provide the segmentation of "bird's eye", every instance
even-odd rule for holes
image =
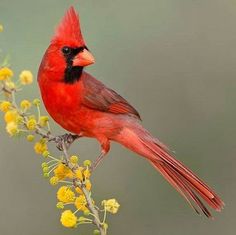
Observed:
[[[71,52],[71,48],[66,46],[62,48],[62,51],[64,55],[69,55]]]

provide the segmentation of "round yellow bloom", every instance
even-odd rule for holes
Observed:
[[[2,30],[4,29],[2,24],[0,24],[0,32],[4,31]]]
[[[32,71],[27,70],[23,70],[19,76],[20,77],[20,81],[22,85],[27,85],[32,83],[33,81],[33,76],[31,72]]]
[[[47,150],[47,144],[44,142],[37,142],[36,144],[35,142],[34,149],[37,154],[41,154],[45,151]]]
[[[46,126],[48,121],[49,121],[49,117],[47,116],[41,116],[39,120],[39,122],[40,126],[45,127]]]
[[[0,103],[0,109],[2,112],[6,112],[10,110],[11,106],[11,103],[7,101],[4,101]]]
[[[72,228],[76,226],[77,220],[77,219],[76,215],[73,214],[71,210],[66,210],[61,214],[61,218],[60,220],[62,225],[68,228]]]
[[[19,133],[19,130],[17,124],[14,122],[9,122],[8,124],[7,122],[6,131],[12,136],[13,136]]]
[[[73,178],[73,173],[65,164],[61,163],[60,163],[54,171],[55,177],[56,175],[59,179],[60,180],[67,178]]]
[[[75,207],[79,210],[84,211],[88,210],[86,206],[87,204],[87,203],[86,199],[84,195],[80,195],[80,196],[76,198],[75,203]]]
[[[55,185],[57,185],[59,181],[58,177],[54,176],[50,178],[50,184],[54,186]]]
[[[73,191],[68,187],[67,186],[64,186],[60,187],[57,193],[57,199],[60,201],[65,203],[72,202],[75,200],[75,195]]]
[[[111,199],[107,200],[104,200],[103,199],[102,204],[107,211],[113,214],[117,213],[118,209],[119,209],[120,205],[116,200],[117,199]]]
[[[6,123],[15,122],[17,122],[17,120],[19,116],[19,115],[16,110],[10,110],[12,111],[7,111],[4,116],[4,119]]]
[[[7,67],[4,67],[0,69],[0,79],[1,81],[6,80],[10,78],[14,75],[12,70]]]
[[[37,121],[33,118],[32,118],[28,120],[26,124],[27,128],[30,130],[35,130],[37,125]]]
[[[32,142],[33,141],[35,137],[32,135],[27,135],[26,139],[28,140],[26,141]]]
[[[31,105],[30,101],[26,100],[22,100],[20,104],[21,108],[25,110],[29,109],[31,106]]]

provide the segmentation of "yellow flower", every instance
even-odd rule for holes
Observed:
[[[34,149],[37,154],[43,154],[43,151],[44,153],[47,149],[47,144],[45,142],[41,141],[40,142],[36,142],[34,146]]]
[[[76,170],[75,175],[76,173],[76,178],[77,178],[81,181],[83,181],[83,177],[82,170],[84,168],[80,167]]]
[[[0,79],[1,81],[6,80],[12,77],[13,75],[13,71],[7,67],[4,67],[0,69]]]
[[[90,181],[91,180],[86,180],[85,185],[86,188],[89,192],[91,189],[92,185]],[[83,192],[80,187],[76,187],[75,189],[77,193],[82,194],[83,194]]]
[[[6,112],[10,110],[11,106],[11,103],[7,101],[4,101],[0,103],[0,109],[2,112]]]
[[[68,187],[67,186],[64,186],[60,187],[57,193],[57,199],[60,201],[65,203],[72,202],[75,200],[75,195],[73,191]]]
[[[35,130],[37,125],[37,121],[33,118],[31,118],[27,121],[26,125],[29,130]]]
[[[76,226],[77,220],[77,218],[75,214],[73,214],[71,210],[66,210],[61,214],[61,218],[60,220],[62,225],[68,228],[72,228]]]
[[[48,116],[41,116],[39,120],[39,122],[40,126],[44,127],[48,124],[47,123],[49,120]]]
[[[80,195],[80,196],[76,198],[75,203],[76,208],[79,210],[84,211],[88,210],[86,206],[87,204],[87,203],[86,199],[84,195]]]
[[[91,174],[90,170],[88,169],[89,168],[85,169],[83,173],[85,177],[85,178],[89,178]]]
[[[31,105],[30,101],[26,100],[22,100],[20,104],[21,108],[25,110],[29,109],[31,106]]]
[[[50,184],[54,186],[55,185],[57,185],[59,181],[58,177],[54,176],[50,178]]]
[[[14,122],[9,122],[8,124],[7,122],[6,131],[12,136],[13,136],[19,133],[19,130],[17,124]]]
[[[0,32],[4,31],[2,30],[4,29],[2,24],[0,24]]]
[[[118,209],[119,209],[120,205],[116,200],[117,199],[111,199],[107,200],[104,200],[103,199],[102,204],[107,211],[113,214],[117,213]]]
[[[13,111],[7,111],[4,116],[4,119],[6,123],[15,122],[17,122],[17,120],[19,116],[19,115],[16,110],[11,110]]]
[[[83,167],[79,167],[76,171],[75,174],[76,172],[76,178],[80,180],[80,181],[84,181],[82,180],[89,178],[91,174],[90,170],[87,168],[86,167],[85,171]]]
[[[54,171],[55,177],[56,175],[59,179],[60,180],[64,179],[65,178],[73,178],[73,173],[65,164],[61,163],[60,163]]]
[[[23,70],[20,75],[19,74],[21,84],[26,85],[31,84],[33,81],[33,76],[31,72],[32,71],[27,70]]]

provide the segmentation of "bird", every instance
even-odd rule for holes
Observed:
[[[130,150],[147,159],[156,170],[182,195],[193,209],[199,214],[204,213],[209,219],[213,217],[208,207],[220,212],[224,205],[222,199],[205,183],[181,162],[175,158],[169,148],[158,139],[154,137],[142,126],[140,116],[137,110],[125,99],[116,92],[108,87],[84,70],[85,67],[95,63],[94,57],[88,48],[81,31],[79,16],[72,5],[67,11],[57,27],[48,47],[42,59],[38,72],[38,82],[44,104],[49,115],[63,128],[68,131],[81,137],[89,137],[97,139],[101,146],[101,153],[93,165],[95,169],[109,151],[111,141],[117,142]]]

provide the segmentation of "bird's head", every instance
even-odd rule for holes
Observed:
[[[87,47],[81,32],[80,25],[79,17],[74,8],[70,7],[65,14],[63,18],[57,27],[55,33],[47,50],[41,65],[46,69],[47,69],[58,74],[63,74],[63,76],[57,76],[51,79],[62,80],[62,79],[67,83],[73,83],[78,80],[81,74],[84,67],[92,64],[96,61],[93,56]]]

